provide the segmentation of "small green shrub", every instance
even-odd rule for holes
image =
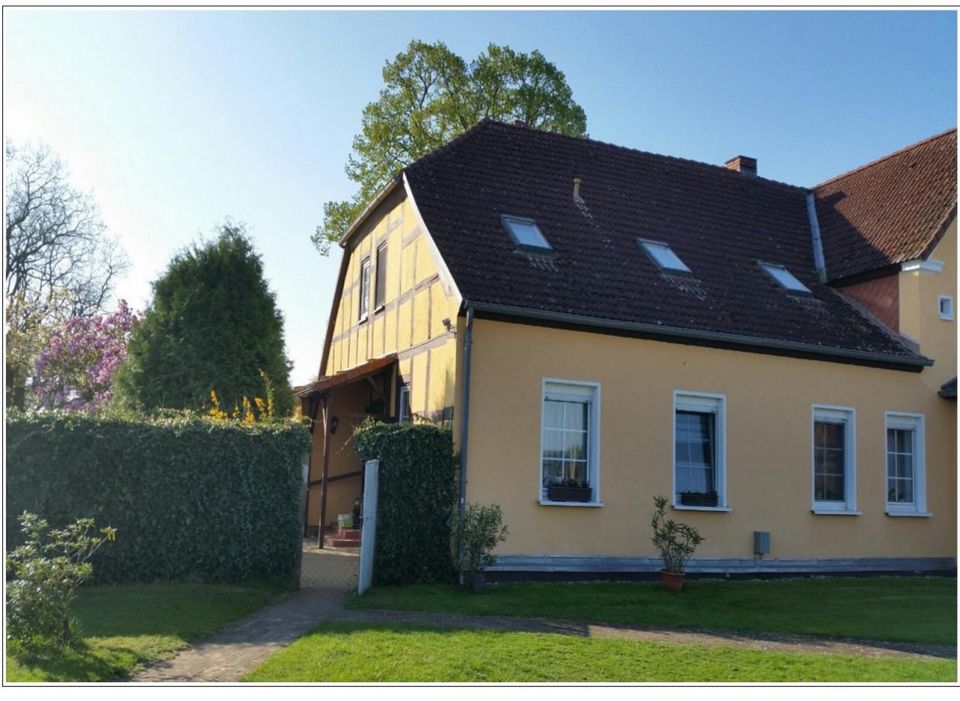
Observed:
[[[509,531],[503,523],[502,511],[499,505],[468,504],[461,520],[455,508],[451,515],[451,523],[456,547],[453,566],[462,577],[464,586],[474,586],[478,574],[496,562],[492,553],[498,543],[505,541]]]
[[[664,563],[664,568],[667,572],[678,573],[683,573],[687,562],[697,547],[704,540],[695,527],[666,518],[665,513],[667,499],[661,496],[654,498],[656,508],[651,523],[654,533],[652,541],[658,550]]]
[[[374,564],[374,580],[376,584],[402,584],[453,580],[450,556],[451,534],[448,515],[456,497],[456,467],[453,451],[451,430],[429,424],[386,424],[369,421],[359,425],[354,434],[357,453],[362,461],[380,459],[377,531]]]
[[[62,529],[51,529],[47,521],[25,511],[19,518],[25,542],[7,556],[7,569],[12,578],[7,585],[6,609],[7,613],[7,640],[15,653],[26,653],[52,649],[74,642],[75,637],[69,614],[69,608],[78,587],[92,576],[93,567],[89,560],[104,543],[115,540],[116,530],[108,527],[95,532],[93,519],[80,519]]]

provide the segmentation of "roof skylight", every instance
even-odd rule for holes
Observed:
[[[779,285],[788,291],[810,293],[812,292],[784,266],[779,264],[758,261],[763,270],[773,278]]]
[[[664,270],[686,272],[691,272],[690,270],[672,250],[667,244],[660,242],[638,239],[637,243],[654,262],[659,267]]]
[[[534,220],[505,214],[501,216],[502,224],[515,243],[521,248],[551,250],[550,246]]]

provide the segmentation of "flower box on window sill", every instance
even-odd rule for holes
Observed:
[[[547,496],[549,501],[556,502],[590,502],[592,498],[592,487],[549,485],[547,488]]]
[[[718,506],[718,494],[715,492],[700,493],[696,492],[680,492],[680,504],[686,506],[714,507]]]

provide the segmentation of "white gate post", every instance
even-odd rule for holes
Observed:
[[[370,460],[364,464],[363,519],[361,537],[360,558],[358,584],[358,593],[362,594],[372,585],[375,548],[377,517],[379,460]]]

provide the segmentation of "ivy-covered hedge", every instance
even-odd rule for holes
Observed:
[[[115,582],[188,579],[204,581],[233,581],[251,578],[279,579],[294,583],[299,570],[302,527],[302,460],[309,446],[309,434],[303,427],[291,425],[217,423],[203,419],[109,419],[70,415],[13,415],[6,419],[7,442],[6,463],[8,549],[18,541],[18,515],[25,510],[36,513],[57,527],[80,517],[94,517],[97,525],[117,528],[117,541],[102,549],[93,560],[96,581]]]
[[[357,451],[362,461],[380,459],[377,532],[374,565],[374,583],[379,584],[401,584],[436,581],[452,581],[451,534],[449,520],[456,498],[456,470],[450,430],[427,424],[387,424],[370,422],[362,425],[354,432]]]

